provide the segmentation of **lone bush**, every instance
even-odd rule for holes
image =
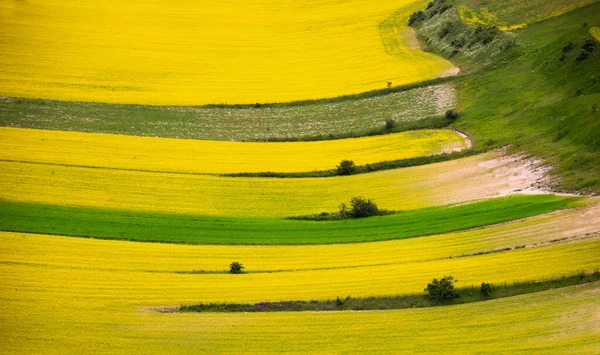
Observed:
[[[482,282],[480,289],[480,291],[483,297],[486,298],[491,297],[493,288],[492,289],[492,285],[489,283]]]
[[[434,278],[431,283],[429,283],[425,289],[428,293],[430,299],[438,301],[441,301],[453,299],[459,297],[459,293],[455,290],[454,283],[458,281],[451,276],[445,276],[440,279]]]
[[[426,20],[426,16],[424,12],[422,11],[418,11],[410,15],[408,23],[409,27],[410,26],[417,24],[425,20]]]
[[[337,169],[337,174],[340,175],[349,175],[353,174],[356,170],[356,166],[352,160],[342,160],[338,166],[336,167]]]
[[[386,129],[390,130],[391,129],[395,127],[396,121],[392,119],[389,119],[385,121],[385,125]]]
[[[229,272],[233,274],[239,274],[243,273],[243,269],[245,269],[245,267],[240,263],[236,261],[235,261],[230,264],[230,270]]]
[[[451,120],[456,120],[460,115],[457,110],[450,109],[445,112],[445,118]]]
[[[350,201],[352,208],[350,212],[353,218],[359,218],[372,216],[379,215],[381,212],[377,206],[374,202],[368,199],[361,197],[354,197]]]

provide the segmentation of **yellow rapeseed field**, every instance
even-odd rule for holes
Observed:
[[[562,353],[574,346],[580,354],[583,348],[593,350],[599,330],[594,316],[599,312],[597,300],[598,284],[482,303],[444,308],[444,318],[438,308],[376,312],[273,313],[265,314],[160,314],[153,311],[156,307],[204,301],[250,302],[266,300],[315,299],[420,292],[431,278],[445,274],[457,276],[460,285],[478,284],[482,281],[499,283],[543,278],[597,268],[600,264],[599,237],[479,256],[450,259],[427,260],[427,255],[413,255],[413,261],[400,264],[339,269],[247,274],[178,274],[161,271],[165,266],[180,267],[178,255],[207,246],[178,246],[112,241],[102,241],[0,232],[0,305],[0,340],[6,352],[97,352],[115,353],[135,351],[146,353],[185,352],[224,353],[276,351],[330,350],[335,349],[351,351],[371,347],[364,344],[358,347],[354,336],[339,337],[340,330],[360,334],[373,341],[381,352],[398,352],[398,347],[426,343],[432,348],[450,340],[447,336],[465,333],[458,340],[467,344],[476,339],[490,338],[489,345],[501,340],[504,346],[528,350],[550,346],[547,334],[561,335],[558,339],[551,338],[552,350]],[[295,258],[296,247],[284,247],[291,261]],[[362,256],[372,255],[368,244]],[[397,335],[401,329],[406,329],[406,337]],[[481,343],[470,345],[481,351]],[[248,250],[265,247],[241,247]],[[342,266],[346,257],[339,255]],[[425,331],[434,327],[435,334]],[[512,339],[513,332],[521,342]],[[337,246],[329,246],[334,254]]]
[[[600,42],[600,28],[598,27],[593,27],[591,28],[590,29],[590,33],[596,40]]]
[[[379,32],[379,24],[398,10],[406,11],[406,20],[412,11],[425,6],[427,2],[422,0],[344,0],[304,2],[292,0],[176,1],[157,0],[149,2],[108,0],[102,1],[0,0],[0,95],[67,100],[168,105],[193,105],[217,103],[233,103],[280,102],[338,96],[385,88],[389,80],[397,85],[438,77],[453,66],[447,61],[426,52],[408,49],[405,38],[399,37],[398,44],[392,53],[387,52]],[[404,28],[395,28],[400,36]]]
[[[4,250],[2,256],[4,262],[23,262],[20,247],[27,247],[29,262],[63,269],[72,265],[84,268],[114,268],[114,259],[125,258],[127,263],[119,263],[119,269],[130,271],[183,272],[200,271],[221,272],[226,271],[231,260],[241,260],[250,272],[271,271],[285,271],[401,264],[469,255],[511,247],[540,245],[551,241],[583,238],[587,235],[600,234],[600,203],[580,209],[546,215],[520,221],[460,232],[399,240],[379,242],[329,245],[281,246],[245,246],[203,245],[197,246],[154,243],[136,243],[117,241],[20,234],[28,241]],[[85,258],[90,255],[99,257]]]
[[[528,162],[505,156],[496,151],[472,157],[435,164],[342,177],[278,179],[270,178],[240,178],[71,167],[30,163],[0,161],[0,198],[5,200],[76,206],[92,206],[126,210],[135,210],[214,215],[281,217],[337,210],[339,205],[357,196],[373,199],[381,208],[393,210],[402,209],[415,209],[428,206],[448,204],[482,198],[493,197],[529,187],[541,174],[530,171]]]
[[[0,127],[0,160],[22,161],[69,165],[153,171],[199,173],[274,172],[298,172],[334,169],[342,159],[351,159],[358,165],[450,152],[466,148],[466,141],[458,133],[448,130],[424,130],[377,136],[328,141],[267,143],[206,141],[73,132],[54,131]]]

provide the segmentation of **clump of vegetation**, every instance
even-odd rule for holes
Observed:
[[[481,292],[482,297],[487,298],[491,297],[493,289],[492,284],[488,283],[482,282],[480,289],[480,294]]]
[[[372,201],[368,199],[361,197],[353,197],[350,202],[352,207],[350,215],[355,218],[360,218],[381,215],[381,212],[376,204]]]
[[[581,52],[579,54],[576,58],[576,61],[582,61],[588,58],[590,54],[595,50],[596,44],[593,40],[589,39],[587,39],[584,43],[581,48]]]
[[[428,4],[425,11],[421,10],[414,13],[409,17],[408,25],[411,26],[417,25],[435,16],[443,13],[453,7],[449,4],[447,0],[434,0]]]
[[[460,115],[458,111],[456,110],[450,109],[445,112],[445,118],[452,121],[456,120]]]
[[[230,264],[230,268],[229,272],[233,274],[240,274],[244,272],[245,267],[239,262],[235,261]]]
[[[360,197],[355,197],[350,200],[350,208],[343,202],[339,207],[339,211],[332,213],[324,212],[317,214],[304,215],[302,216],[289,217],[289,219],[300,220],[315,220],[320,221],[335,220],[339,220],[351,218],[362,218],[366,217],[388,215],[394,213],[393,211],[379,209],[377,205],[371,200]]]
[[[455,280],[452,276],[445,276],[440,279],[434,278],[431,283],[429,283],[425,289],[426,292],[428,292],[429,299],[439,301],[451,300],[460,296],[456,290],[454,284],[459,280]]]
[[[567,53],[573,50],[576,44],[570,41],[561,49],[562,53]]]
[[[458,10],[447,0],[437,0],[430,3],[425,10],[416,12],[409,18],[409,25],[418,29],[419,35],[425,39],[426,49],[437,52],[449,58],[459,55],[469,58],[485,56],[487,62],[492,53],[487,49],[492,48],[492,52],[501,52],[516,46],[516,42],[509,34],[504,34],[497,26],[485,25],[471,26],[462,21]]]
[[[396,124],[396,121],[392,119],[389,119],[385,121],[385,125],[386,129],[390,130],[394,128]]]
[[[338,175],[351,175],[355,173],[357,168],[353,161],[351,160],[342,160],[338,166],[336,166],[337,174]]]

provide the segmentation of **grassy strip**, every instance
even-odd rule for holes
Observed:
[[[440,103],[440,95],[454,97],[453,87],[446,83],[452,78],[443,78],[409,85],[338,98],[277,104],[247,105],[216,105],[192,107],[182,106],[155,106],[77,102],[14,98],[0,98],[0,125],[14,127],[152,136],[180,138],[249,141],[302,141],[345,138],[388,133],[383,122],[392,117],[396,122],[395,132],[425,128],[444,128],[449,122],[440,115],[452,107],[454,99]]]
[[[399,239],[451,232],[524,218],[582,205],[582,198],[547,195],[514,195],[467,204],[436,207],[401,212],[386,216],[336,221],[305,221],[278,219],[219,217],[110,210],[0,201],[0,230],[9,231],[107,239],[192,244],[322,244],[364,242]]]
[[[447,153],[439,154],[430,156],[426,156],[382,162],[357,166],[353,175],[378,171],[417,166],[447,161],[475,155],[482,153],[482,151],[474,150],[464,150],[459,152]],[[220,176],[237,177],[252,177],[275,178],[306,178],[331,177],[339,175],[336,169],[327,170],[306,172],[293,172],[289,173],[273,172],[242,173],[224,174]]]
[[[287,301],[273,302],[262,302],[253,304],[237,303],[201,303],[193,305],[182,305],[175,310],[179,312],[272,312],[295,311],[331,311],[350,310],[354,311],[369,310],[384,310],[443,306],[478,302],[544,291],[554,289],[584,284],[600,280],[600,269],[590,273],[582,273],[549,280],[518,282],[510,284],[492,285],[491,294],[487,295],[482,293],[480,287],[471,286],[457,289],[459,297],[454,299],[443,301],[430,300],[426,294],[415,294],[358,298],[347,297],[343,298],[338,297],[334,300]]]

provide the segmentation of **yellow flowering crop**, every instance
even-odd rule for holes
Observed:
[[[126,210],[156,211],[215,215],[281,217],[337,210],[340,204],[349,201],[352,197],[361,196],[374,200],[380,208],[393,210],[402,209],[415,209],[428,206],[448,204],[482,198],[493,197],[526,188],[535,180],[535,174],[527,168],[528,163],[502,156],[500,152],[490,152],[482,155],[435,164],[340,177],[276,179],[272,178],[241,178],[84,168],[0,161],[0,198],[7,200],[77,206],[92,206]]]
[[[596,40],[600,42],[600,28],[598,27],[593,27],[591,28],[590,29],[590,33]]]
[[[516,348],[548,347],[547,331],[557,332],[562,338],[551,350],[569,349],[569,343],[581,352],[584,347],[580,338],[593,339],[599,333],[595,316],[598,312],[597,284],[487,302],[443,308],[445,317],[440,317],[440,308],[376,312],[295,312],[252,314],[157,314],[155,307],[205,301],[249,302],[269,300],[314,299],[420,292],[430,279],[447,273],[457,277],[460,285],[475,285],[483,281],[497,283],[544,278],[597,268],[600,263],[600,238],[590,238],[577,241],[477,256],[451,259],[427,260],[427,255],[415,255],[416,261],[391,265],[324,270],[261,273],[240,275],[220,274],[178,274],[161,271],[165,266],[178,267],[180,250],[204,249],[204,246],[174,246],[124,242],[86,240],[0,232],[0,277],[1,291],[0,339],[6,352],[63,352],[67,351],[125,353],[133,348],[144,353],[164,353],[172,350],[213,353],[321,350],[356,350],[353,336],[340,344],[339,331],[344,328],[373,340],[380,352],[397,352],[399,347],[423,342],[432,347],[447,342],[446,336],[466,333],[457,339],[469,344],[475,337],[487,338],[486,332],[507,332],[507,336],[491,337]],[[284,247],[290,260],[294,260],[296,247]],[[85,242],[89,245],[97,243],[105,247],[76,249]],[[575,343],[564,340],[566,335],[577,336]],[[433,336],[424,330],[432,327],[438,330]],[[340,266],[345,263],[344,255],[339,255]],[[334,255],[338,246],[328,246]],[[522,341],[515,341],[509,334],[514,334]],[[477,342],[473,349],[481,350],[481,345]],[[512,328],[517,325],[523,325],[517,331]],[[485,321],[486,327],[476,326]],[[407,336],[414,341],[406,343]],[[546,330],[540,335],[540,327]]]
[[[453,66],[448,61],[425,52],[409,49],[402,37],[393,53],[387,53],[380,34],[379,24],[399,9],[406,10],[406,20],[412,11],[425,6],[427,2],[422,0],[369,0],[304,2],[295,0],[177,1],[162,0],[147,2],[118,1],[39,0],[35,1],[0,0],[0,69],[0,95],[68,100],[169,105],[193,105],[217,103],[232,103],[280,102],[338,96],[385,88],[388,81],[398,85],[437,77]]]
[[[21,248],[27,248],[30,262],[60,268],[76,265],[87,268],[97,268],[99,263],[105,265],[114,265],[111,259],[126,258],[127,262],[119,264],[119,269],[130,271],[152,270],[157,272],[226,271],[231,260],[240,260],[251,272],[276,270],[284,271],[402,264],[469,255],[496,250],[508,247],[531,246],[572,237],[579,237],[600,232],[600,203],[580,209],[546,215],[520,221],[459,232],[398,240],[380,242],[320,245],[288,246],[273,245],[265,246],[186,245],[153,243],[134,243],[123,241],[101,240],[81,238],[19,234],[7,234],[13,238],[26,236],[27,243],[16,243],[3,251],[3,262],[22,262],[20,254],[25,253]],[[85,258],[90,255],[101,256],[105,259],[101,262],[96,258]]]
[[[358,165],[449,152],[466,148],[465,139],[455,132],[448,130],[422,130],[379,136],[328,141],[268,143],[205,141],[72,132],[52,131],[0,127],[0,159],[7,160],[151,171],[206,173],[262,172],[268,171],[283,172],[297,172],[334,169],[342,159],[351,159]]]

